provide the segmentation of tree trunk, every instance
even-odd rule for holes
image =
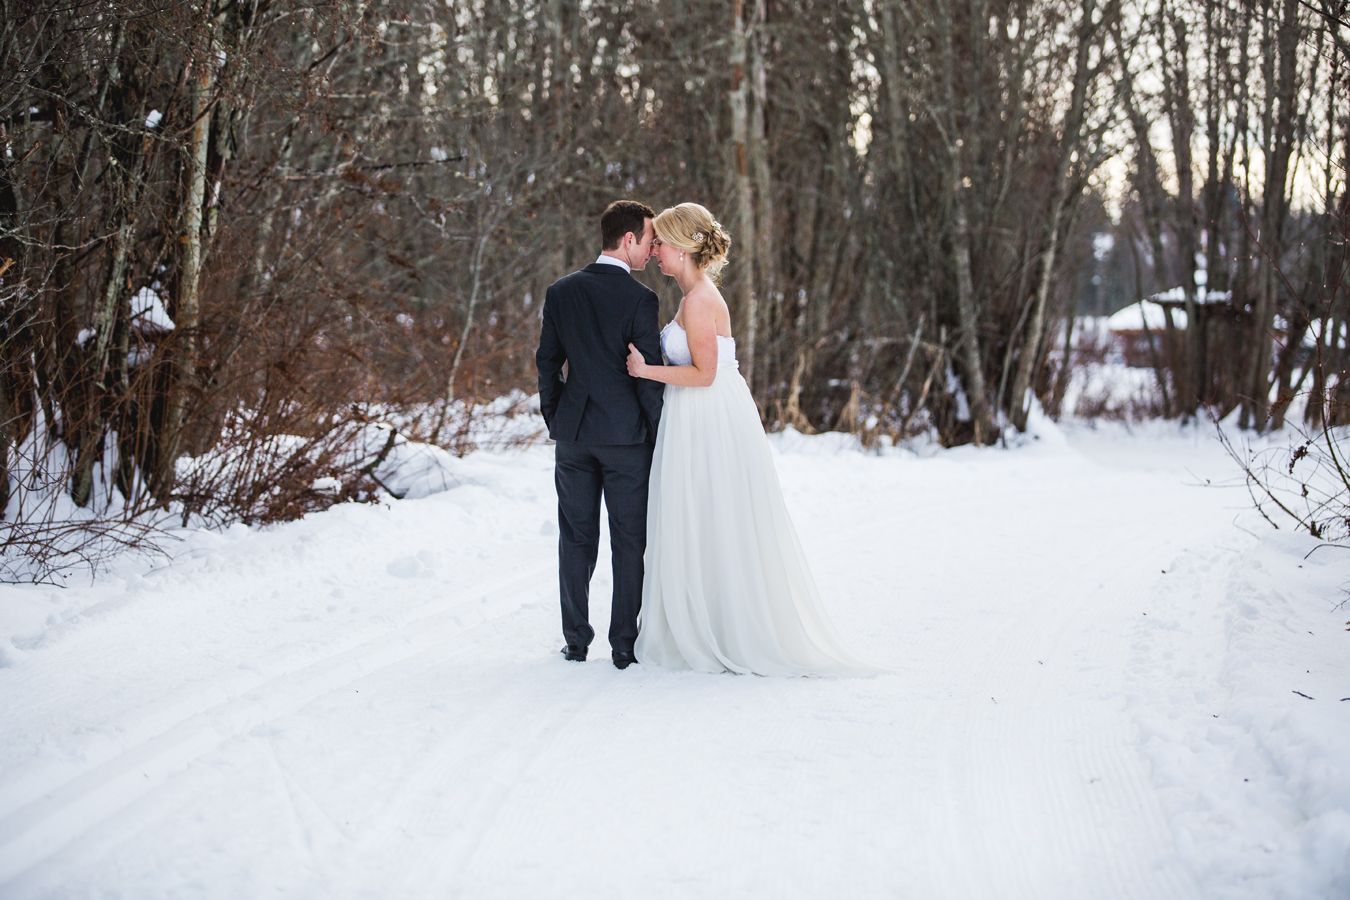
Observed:
[[[189,63],[189,112],[192,117],[186,149],[185,184],[180,242],[181,252],[174,317],[175,321],[173,375],[160,444],[160,455],[153,487],[160,502],[167,502],[174,485],[176,462],[182,448],[187,409],[195,389],[197,361],[196,344],[199,321],[199,272],[201,260],[201,236],[206,193],[206,166],[211,130],[211,108],[209,104],[216,64],[213,41],[208,41],[207,50]]]
[[[737,237],[741,249],[739,259],[741,272],[737,280],[740,295],[738,304],[744,315],[744,359],[747,381],[752,382],[754,372],[758,317],[755,271],[755,221],[749,169],[749,108],[750,80],[746,76],[747,42],[743,0],[733,0],[730,64],[731,78],[728,97],[731,111],[734,160],[733,192],[736,199]]]
[[[113,382],[124,367],[125,354],[117,341],[119,323],[127,320],[128,274],[143,178],[142,161],[149,149],[149,142],[120,131],[100,136],[109,156],[105,175],[112,229],[106,276],[92,312],[93,352],[86,358],[88,402],[85,421],[75,444],[76,453],[70,486],[71,499],[79,506],[88,505],[93,493],[93,470],[117,407],[109,401],[116,396]],[[144,101],[129,84],[136,82],[134,51],[121,61],[123,70],[119,84],[104,95],[112,100],[108,114],[115,123],[138,123],[144,117]]]
[[[1187,27],[1181,16],[1174,16],[1171,23],[1176,42],[1169,55],[1175,59],[1175,66],[1163,63],[1164,95],[1171,129],[1178,187],[1175,203],[1175,214],[1181,282],[1187,316],[1187,326],[1179,369],[1182,376],[1177,387],[1178,411],[1183,418],[1194,418],[1198,406],[1199,380],[1197,368],[1201,330],[1196,309],[1196,270],[1197,228],[1191,148],[1195,127],[1195,118],[1191,103],[1188,56],[1189,49]],[[1165,47],[1164,33],[1166,24],[1159,13],[1159,41]]]
[[[1030,259],[1031,233],[1028,232],[1024,244],[1018,290],[1015,296],[1018,298],[1027,297],[1017,321],[1009,336],[1005,349],[998,387],[994,396],[994,411],[996,416],[1000,410],[1010,409],[1012,404],[1006,394],[1011,365],[1014,356],[1016,336],[1022,332],[1037,298],[1036,293],[1031,293],[1028,297],[1027,284],[1031,263]]]
[[[0,317],[0,521],[4,521],[10,496],[10,462],[11,446],[17,451],[17,416],[11,412],[8,387],[13,377],[21,350],[17,331],[30,329],[29,323],[18,321],[15,313]],[[15,232],[18,221],[19,194],[9,166],[0,162],[0,227],[11,233]],[[0,288],[7,299],[9,291],[4,288],[3,276],[15,263],[14,257],[21,256],[21,248],[17,240],[9,236],[0,238]],[[8,137],[0,126],[0,138]]]
[[[908,118],[902,98],[901,53],[904,38],[899,21],[899,16],[893,4],[887,3],[880,8],[880,24],[882,40],[882,66],[889,137],[887,158],[896,187],[908,195],[909,169],[907,158],[908,130]]]
[[[1056,379],[1051,391],[1051,411],[1057,420],[1062,414],[1061,406],[1072,374],[1072,342],[1077,316],[1076,295],[1071,295],[1065,321],[1064,344],[1064,361],[1057,374]]]
[[[952,240],[957,286],[958,315],[961,332],[959,344],[972,420],[975,444],[979,446],[990,442],[993,430],[989,409],[979,339],[979,321],[975,303],[971,261],[971,238],[968,214],[968,201],[963,170],[963,143],[958,126],[954,84],[954,64],[951,29],[952,11],[948,5],[939,11],[937,24],[942,56],[944,101],[946,106],[947,180],[952,212]]]
[[[1222,112],[1232,93],[1231,79],[1226,77],[1230,63],[1228,46],[1215,19],[1219,12],[1217,0],[1206,0],[1206,24],[1209,47],[1207,76],[1206,119],[1208,162],[1205,186],[1203,190],[1206,237],[1205,291],[1221,291],[1225,289],[1227,280],[1221,270],[1223,256],[1220,252],[1228,187],[1231,176],[1232,152],[1237,141],[1224,138]],[[1210,335],[1206,316],[1206,326],[1198,331],[1196,348],[1198,355],[1196,363],[1198,395],[1201,403],[1214,404],[1219,400],[1214,390],[1214,378],[1210,368],[1209,351]]]
[[[1278,59],[1278,73],[1275,88],[1274,120],[1267,134],[1267,165],[1263,191],[1259,261],[1257,275],[1257,293],[1253,327],[1255,342],[1251,359],[1250,392],[1243,418],[1252,428],[1265,429],[1269,416],[1274,320],[1278,287],[1277,272],[1282,243],[1281,232],[1286,217],[1288,168],[1293,146],[1297,99],[1295,95],[1298,59],[1299,29],[1297,21],[1299,0],[1283,0],[1283,13],[1277,31],[1275,52]]]
[[[1272,404],[1270,412],[1270,428],[1277,431],[1284,427],[1286,410],[1294,397],[1295,389],[1291,384],[1298,354],[1311,323],[1307,313],[1307,307],[1302,303],[1297,303],[1289,313],[1284,341],[1276,360],[1273,385],[1276,390],[1276,397]],[[1310,273],[1309,282],[1316,278],[1316,273]]]
[[[1164,418],[1170,415],[1171,403],[1167,381],[1157,342],[1147,323],[1147,317],[1141,300],[1141,320],[1145,337],[1148,342],[1151,362],[1162,399],[1162,409]],[[1129,237],[1135,279],[1135,294],[1142,299],[1141,268],[1138,246],[1132,232]]]
[[[747,361],[746,380],[753,392],[756,360],[758,352],[759,300],[771,305],[777,291],[773,236],[775,226],[773,189],[767,143],[765,115],[768,98],[767,87],[766,58],[769,47],[767,28],[767,0],[758,0],[756,5],[754,42],[751,49],[751,81],[754,99],[750,138],[751,158],[758,209],[756,234],[758,242],[755,253],[758,293],[753,304],[755,315],[747,334]]]
[[[1334,155],[1327,153],[1326,233],[1337,237],[1323,248],[1324,256],[1322,282],[1324,291],[1322,328],[1314,370],[1314,386],[1307,405],[1305,420],[1311,427],[1323,427],[1328,419],[1327,401],[1328,376],[1339,372],[1345,350],[1341,345],[1340,330],[1350,324],[1350,295],[1346,281],[1350,271],[1350,189],[1343,185],[1338,204],[1330,174]],[[1340,162],[1343,172],[1350,163],[1350,119],[1343,119],[1343,155]],[[1336,122],[1333,114],[1328,114],[1327,147],[1334,146]],[[1336,109],[1334,91],[1328,110]]]
[[[1061,222],[1067,198],[1069,171],[1080,144],[1088,84],[1091,74],[1089,55],[1097,25],[1092,21],[1097,0],[1082,0],[1070,104],[1064,121],[1053,185],[1048,243],[1043,256],[1035,303],[1018,364],[1010,403],[1013,425],[1020,431],[1025,431],[1029,409],[1029,392],[1036,363],[1040,356],[1040,339],[1045,327],[1045,315],[1053,278],[1060,237]]]
[[[10,376],[10,369],[0,369],[0,522],[5,519],[11,491],[10,484],[10,462],[11,446],[15,444],[14,435],[16,418],[11,412],[7,386]],[[12,341],[7,329],[0,322],[0,350],[4,350],[6,358],[10,358],[11,346]]]
[[[1253,218],[1251,207],[1251,147],[1249,122],[1251,97],[1249,81],[1251,62],[1248,39],[1252,17],[1251,7],[1244,7],[1242,14],[1242,29],[1233,144],[1242,143],[1243,184],[1237,202],[1236,216],[1241,225],[1237,235],[1237,246],[1228,287],[1231,291],[1233,310],[1246,310],[1252,301],[1251,239]],[[1243,402],[1247,389],[1245,362],[1249,349],[1246,338],[1250,331],[1246,315],[1240,315],[1233,324],[1238,338],[1229,352],[1233,358],[1227,361],[1221,387],[1221,408],[1228,411],[1241,405],[1242,427],[1247,427],[1245,419],[1249,414],[1249,407]]]
[[[1120,59],[1122,79],[1122,94],[1126,112],[1135,135],[1135,143],[1138,156],[1134,177],[1135,184],[1140,196],[1143,225],[1149,240],[1153,258],[1154,290],[1162,289],[1170,278],[1162,235],[1162,217],[1165,197],[1158,173],[1158,165],[1149,137],[1150,123],[1136,103],[1133,92],[1133,78],[1122,51]],[[1115,37],[1117,44],[1123,46],[1123,41],[1118,30]]]
[[[104,415],[108,353],[118,315],[118,308],[125,293],[124,283],[132,233],[132,225],[124,196],[117,199],[119,222],[113,234],[109,266],[104,289],[94,312],[94,350],[88,361],[90,375],[88,420],[84,423],[78,443],[70,490],[72,499],[77,506],[86,506],[91,499],[93,486],[93,471],[107,424]],[[124,182],[113,191],[115,195],[128,192]]]
[[[444,402],[432,434],[432,443],[438,442],[452,403],[455,397],[455,384],[466,346],[473,327],[475,309],[479,299],[482,281],[483,253],[495,228],[495,221],[482,230],[476,245],[472,264],[470,292],[464,324],[447,379],[444,397]]]

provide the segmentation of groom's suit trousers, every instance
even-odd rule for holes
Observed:
[[[613,651],[632,652],[637,637],[643,580],[649,476],[654,448],[652,444],[604,445],[558,442],[555,446],[555,481],[559,504],[560,593],[564,638],[569,645],[589,646],[595,634],[589,622],[589,585],[597,560],[600,532],[600,503],[603,496],[609,519],[613,577],[613,589],[609,642]]]

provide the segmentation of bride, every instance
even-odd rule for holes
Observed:
[[[843,645],[825,612],[787,511],[757,408],[737,365],[728,309],[714,280],[726,262],[730,238],[704,206],[685,202],[656,216],[654,250],[661,272],[676,279],[684,295],[675,317],[661,332],[662,351],[671,365],[651,367],[630,343],[629,374],[666,383],[649,484],[647,555],[636,657],[640,662],[669,668],[768,675],[868,674],[881,670],[854,657]]]

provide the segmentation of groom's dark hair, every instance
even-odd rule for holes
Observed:
[[[614,250],[619,248],[624,235],[631,232],[640,240],[644,231],[644,220],[656,218],[654,211],[645,204],[630,200],[619,200],[610,204],[603,212],[601,218],[602,250]]]

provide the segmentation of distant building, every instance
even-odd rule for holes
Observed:
[[[1168,314],[1170,313],[1173,327],[1179,334],[1188,328],[1185,294],[1180,286],[1152,295],[1120,310],[1108,319],[1107,324],[1113,349],[1132,367],[1152,367],[1158,363],[1167,365],[1170,355],[1166,339]],[[1198,312],[1203,322],[1216,310],[1227,310],[1231,305],[1231,291],[1207,291],[1201,288],[1195,302],[1199,304]]]

